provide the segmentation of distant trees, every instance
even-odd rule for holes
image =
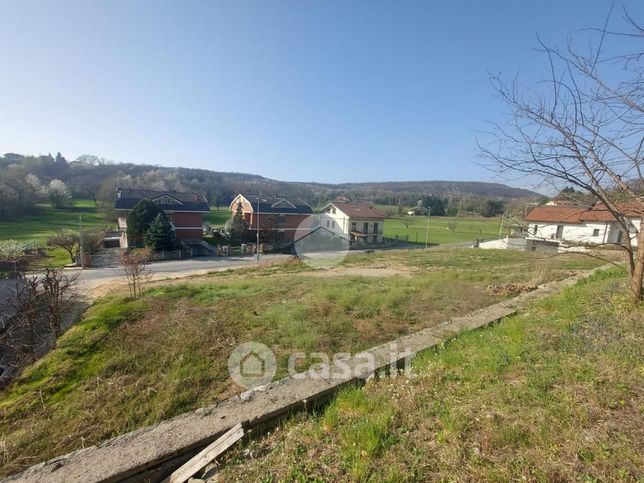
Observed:
[[[52,179],[49,184],[47,190],[49,199],[53,207],[58,208],[62,208],[68,206],[71,200],[71,195],[70,191],[67,186],[64,182],[58,179]]]
[[[505,205],[503,201],[497,200],[487,200],[484,205],[481,211],[481,215],[485,217],[493,217],[502,214],[504,211]]]

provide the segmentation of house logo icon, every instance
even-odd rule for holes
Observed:
[[[235,348],[228,359],[228,367],[230,376],[236,384],[247,389],[252,389],[270,383],[273,379],[277,370],[275,355],[266,345],[256,342],[248,342],[240,345]]]

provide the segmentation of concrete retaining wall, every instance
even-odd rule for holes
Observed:
[[[123,435],[94,446],[36,465],[5,480],[19,482],[67,482],[159,481],[215,439],[238,423],[245,423],[246,427],[255,427],[269,422],[292,411],[309,407],[328,398],[344,385],[363,381],[370,373],[352,373],[345,378],[317,379],[288,377],[265,387],[183,415]],[[543,285],[536,290],[420,331],[365,351],[374,356],[376,370],[386,370],[391,366],[390,344],[395,343],[400,350],[407,348],[417,352],[433,347],[461,331],[479,328],[511,315],[536,300],[555,293],[593,272],[587,272],[564,280]],[[354,369],[360,355],[356,355],[351,364]],[[403,362],[402,358],[393,362],[399,365]],[[332,365],[329,372],[335,372]]]

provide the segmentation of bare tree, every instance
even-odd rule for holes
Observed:
[[[131,297],[136,298],[141,295],[144,286],[151,276],[148,266],[150,262],[150,254],[149,250],[143,249],[129,252],[124,252],[121,257],[121,267],[120,272],[126,279]]]
[[[72,263],[75,263],[75,258],[78,253],[79,241],[79,236],[77,232],[67,229],[62,230],[57,230],[55,234],[47,239],[47,245],[49,246],[63,249],[68,253]]]
[[[2,321],[0,329],[0,353],[4,355],[2,362],[14,370],[18,370],[26,364],[35,362],[37,358],[37,351],[47,336],[43,334],[39,306],[39,301],[41,293],[40,280],[36,277],[29,277],[21,281],[17,281],[13,292],[4,298],[0,304],[3,314],[8,314],[8,318]]]
[[[52,269],[47,269],[41,280],[41,284],[51,329],[56,340],[62,333],[62,328],[64,319],[71,311],[74,305],[75,294],[73,290],[76,284],[78,277],[77,275],[68,276],[62,270]]]
[[[503,173],[512,172],[535,177],[558,189],[571,186],[593,195],[614,218],[626,235],[620,247],[626,255],[632,298],[637,301],[642,300],[642,280],[644,272],[644,205],[642,167],[644,148],[644,72],[642,64],[644,57],[644,30],[625,14],[630,31],[625,33],[607,31],[609,14],[602,29],[586,29],[571,37],[564,49],[547,46],[539,39],[540,51],[547,59],[549,70],[548,79],[541,84],[546,88],[536,93],[520,86],[517,80],[507,81],[497,76],[492,76],[493,87],[510,111],[510,118],[505,125],[492,123],[490,142],[479,142],[482,158],[487,165]],[[598,35],[598,43],[585,54],[575,46],[576,35]],[[633,44],[633,51],[607,54],[607,42],[616,39]],[[638,230],[626,214],[634,212],[641,214],[641,224]]]

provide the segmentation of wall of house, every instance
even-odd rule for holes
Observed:
[[[364,232],[364,224],[368,223],[368,228],[367,232],[370,236],[366,237],[365,243],[382,243],[383,239],[383,235],[384,219],[380,220],[350,218],[338,209],[333,212],[333,207],[328,207],[321,215],[321,223],[323,227],[333,230],[338,229],[341,233],[350,238],[350,231]],[[378,225],[377,233],[374,233],[374,224]],[[353,223],[355,223],[355,229],[352,228]]]
[[[288,214],[260,213],[258,217],[256,213],[249,213],[246,219],[250,229],[253,231],[257,230],[258,222],[260,230],[264,230],[269,228],[275,230],[279,233],[282,240],[291,241],[297,240],[309,233],[312,219],[310,215],[302,214]]]
[[[619,232],[624,230],[617,222],[588,222],[577,224],[534,222],[530,222],[528,226],[528,237],[533,238],[549,240],[557,240],[557,227],[563,224],[563,233],[560,239],[566,241],[573,243],[593,245],[607,243],[617,243]],[[639,219],[633,222],[634,227],[639,230],[640,224]],[[631,237],[636,245],[636,238],[633,231]],[[537,233],[534,232],[535,226],[537,227]]]

